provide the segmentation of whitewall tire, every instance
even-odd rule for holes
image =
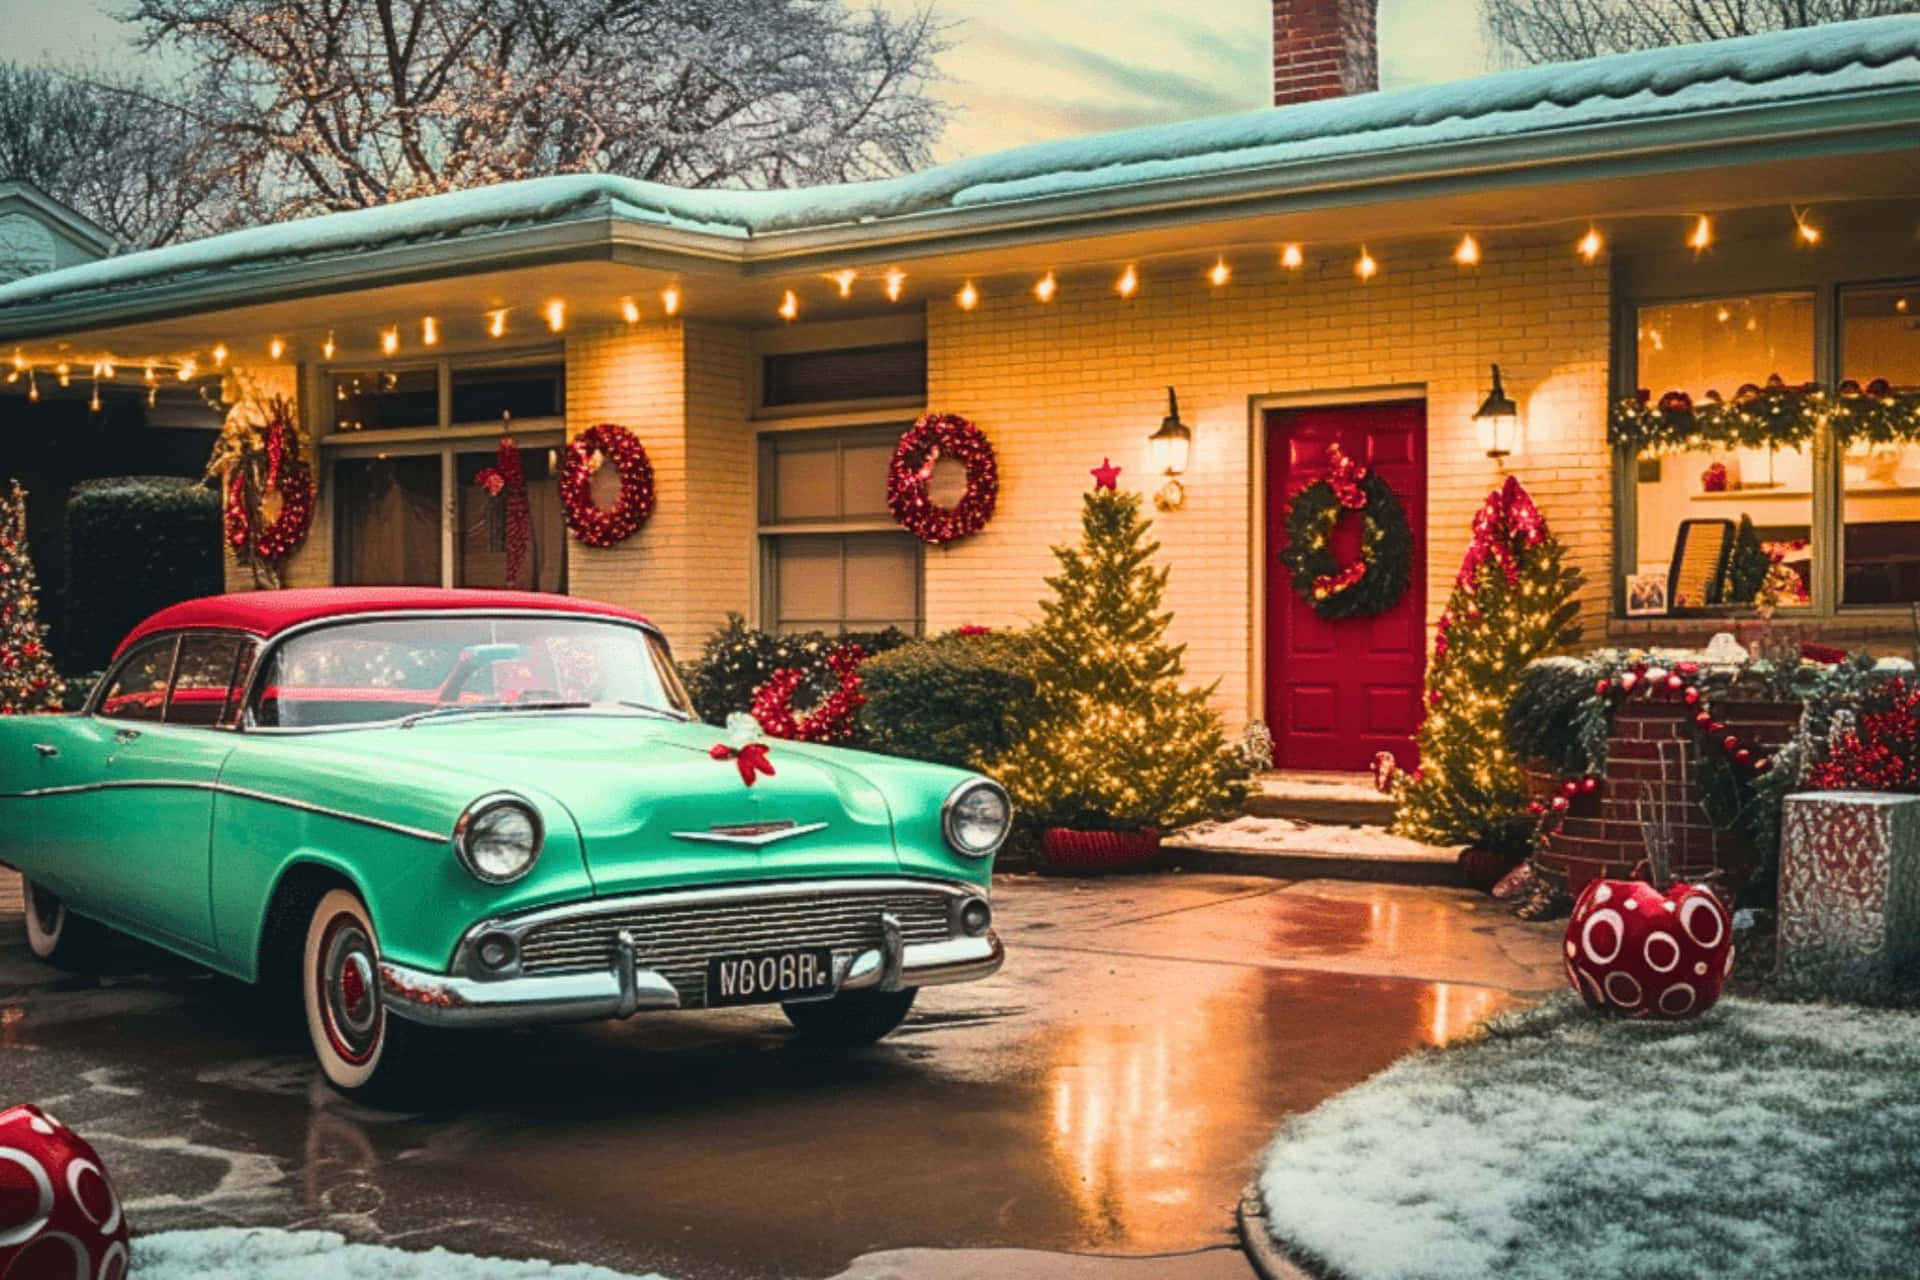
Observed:
[[[58,897],[30,880],[24,880],[25,922],[29,948],[35,957],[53,966],[68,969],[89,969],[97,961],[105,933],[104,927],[72,914]]]
[[[309,919],[302,957],[301,987],[309,1039],[324,1076],[337,1089],[355,1098],[373,1093],[377,1081],[390,1081],[395,1075],[394,1021],[389,1018],[380,996],[378,939],[369,913],[358,895],[346,889],[333,889],[320,898]]]

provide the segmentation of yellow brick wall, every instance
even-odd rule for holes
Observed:
[[[1356,279],[1349,258],[1312,264],[1294,276],[1245,270],[1219,290],[1201,278],[1147,278],[1134,299],[1120,299],[1105,281],[1065,281],[1055,302],[1042,306],[1028,294],[987,290],[972,312],[942,300],[929,307],[929,408],[967,414],[994,440],[1002,476],[998,511],[981,535],[926,555],[926,625],[930,632],[969,623],[1011,625],[1035,620],[1054,543],[1077,538],[1080,497],[1104,454],[1123,467],[1122,485],[1151,492],[1147,438],[1166,411],[1165,386],[1177,386],[1183,420],[1195,429],[1185,510],[1152,516],[1172,573],[1167,598],[1193,681],[1220,681],[1216,700],[1232,726],[1263,713],[1256,652],[1262,615],[1253,574],[1266,516],[1255,505],[1261,455],[1254,442],[1254,398],[1332,393],[1387,386],[1423,387],[1428,409],[1430,538],[1426,539],[1429,623],[1443,609],[1476,508],[1503,473],[1477,443],[1471,416],[1487,388],[1488,366],[1497,360],[1524,417],[1524,449],[1510,461],[1589,580],[1583,601],[1589,622],[1602,619],[1611,516],[1606,427],[1610,292],[1606,268],[1587,266],[1557,242],[1491,249],[1478,269],[1459,269],[1440,246],[1399,255],[1377,251],[1383,270],[1371,283]]]

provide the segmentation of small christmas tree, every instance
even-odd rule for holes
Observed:
[[[51,662],[45,643],[46,627],[39,621],[37,584],[28,549],[26,529],[26,491],[14,480],[9,493],[0,503],[0,714],[20,714],[59,710],[65,689]]]
[[[1160,545],[1146,538],[1151,523],[1140,518],[1141,498],[1114,489],[1118,469],[1107,465],[1094,471],[1098,484],[1085,497],[1081,546],[1053,548],[1061,571],[1047,580],[1056,597],[1042,603],[1043,621],[1034,633],[1034,673],[1039,714],[1026,734],[993,765],[1023,812],[1045,825],[1091,829],[1169,828],[1204,819],[1236,799],[1244,766],[1226,744],[1218,715],[1207,705],[1211,690],[1183,687],[1183,646],[1164,641],[1171,615],[1160,608],[1169,572],[1151,565]]]
[[[1727,589],[1722,602],[1741,605],[1752,605],[1760,595],[1773,561],[1761,540],[1750,516],[1742,513],[1725,570]]]
[[[1562,547],[1515,476],[1490,495],[1474,520],[1472,538],[1445,613],[1441,615],[1426,680],[1427,713],[1418,735],[1420,768],[1397,776],[1395,833],[1434,844],[1467,843],[1498,852],[1525,854],[1535,820],[1528,812],[1524,773],[1504,738],[1505,711],[1521,673],[1530,662],[1575,640],[1580,572],[1565,565]]]

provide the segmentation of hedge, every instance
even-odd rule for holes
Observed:
[[[792,634],[774,633],[750,627],[739,614],[730,614],[726,625],[711,633],[698,658],[682,665],[681,672],[698,715],[707,722],[721,726],[731,712],[745,712],[750,708],[755,690],[781,668],[796,668],[809,673],[795,699],[798,709],[807,709],[831,687],[836,679],[826,666],[826,657],[842,644],[858,644],[871,656],[905,644],[911,638],[899,629],[831,635],[819,631]]]
[[[76,485],[66,504],[67,608],[62,663],[69,670],[83,672],[103,667],[119,642],[134,625],[159,609],[184,599],[221,592],[224,586],[219,495],[196,482],[176,477],[130,476],[89,480]]]
[[[867,701],[861,715],[866,744],[871,750],[966,768],[979,768],[1012,746],[1023,734],[1036,707],[1029,640],[1023,633],[952,634],[906,644],[866,662],[861,669]]]

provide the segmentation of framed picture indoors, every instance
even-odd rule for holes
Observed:
[[[1668,611],[1668,575],[1664,573],[1638,573],[1628,575],[1626,581],[1626,615],[1631,616],[1664,616]]]

